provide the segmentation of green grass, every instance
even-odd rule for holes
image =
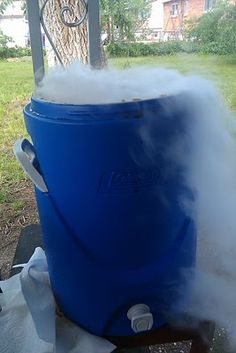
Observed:
[[[18,211],[22,210],[24,205],[22,201],[20,200],[15,200],[15,201],[11,203],[11,206],[13,210]]]
[[[10,62],[0,61],[0,182],[1,188],[0,203],[5,203],[8,199],[8,195],[13,188],[14,190],[14,184],[20,181],[24,178],[24,175],[13,155],[12,147],[16,139],[22,137],[26,136],[26,131],[24,125],[22,111],[23,107],[30,97],[33,87],[33,81],[32,66],[31,62],[21,61],[23,62]]]
[[[0,183],[1,187],[0,200],[0,204],[8,201],[8,194],[15,184],[20,181],[25,177],[22,171],[14,157],[12,151],[12,147],[16,139],[27,135],[24,125],[22,110],[24,105],[29,101],[33,88],[33,80],[32,65],[30,61],[20,61],[12,62],[0,61]],[[190,73],[199,74],[214,80],[221,90],[229,107],[236,112],[236,56],[223,57],[198,55],[185,55],[154,57],[125,58],[109,59],[110,64],[121,68],[139,65],[160,66],[179,70],[184,73]],[[13,205],[13,208],[21,207],[18,205]]]

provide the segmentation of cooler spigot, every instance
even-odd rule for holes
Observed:
[[[137,333],[145,331],[152,330],[151,329],[153,325],[153,316],[150,310],[149,306],[148,306],[144,304],[138,304],[133,306],[128,310],[127,315],[128,318],[131,322],[131,326],[134,332]]]

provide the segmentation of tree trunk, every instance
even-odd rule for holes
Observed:
[[[65,21],[71,23],[76,22],[77,19],[80,19],[84,12],[84,7],[81,1],[75,0],[70,0],[66,3],[62,0],[49,0],[45,8],[44,15],[44,21],[48,31],[55,46],[61,58],[63,65],[66,66],[73,62],[74,60],[78,60],[85,64],[87,64],[89,60],[88,47],[88,30],[87,17],[82,24],[77,27],[73,28],[68,27],[64,25],[60,17],[60,13],[63,6],[68,5],[74,14],[69,14],[68,10],[64,17]],[[49,65],[57,61],[56,56],[52,57],[52,54],[49,49]],[[45,1],[41,1],[41,5],[42,3]]]
[[[114,17],[112,13],[111,20],[111,40],[113,43],[115,39],[114,32]]]

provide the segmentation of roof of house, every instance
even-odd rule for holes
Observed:
[[[162,3],[165,3],[175,1],[175,2],[179,0],[162,0]]]

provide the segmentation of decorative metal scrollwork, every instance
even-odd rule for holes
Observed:
[[[88,6],[87,1],[83,0],[81,0],[81,2],[84,8],[84,11],[82,15],[79,19],[76,18],[75,22],[67,22],[65,19],[65,15],[68,14],[71,16],[77,17],[74,14],[74,10],[71,6],[67,5],[63,6],[60,13],[61,20],[65,26],[72,27],[77,27],[83,23],[84,22],[88,12]]]
[[[64,5],[61,9],[60,14],[60,18],[63,24],[68,27],[73,28],[80,26],[85,20],[87,16],[88,12],[88,4],[86,0],[79,0],[77,4],[78,4],[79,7],[79,2],[81,2],[84,8],[83,14],[82,14],[80,18],[76,18],[74,10],[71,5]],[[59,52],[54,44],[54,43],[49,33],[46,25],[44,19],[44,13],[47,3],[48,5],[49,0],[45,0],[41,8],[40,13],[40,20],[45,34],[50,44],[53,49],[58,60],[61,65],[64,66]],[[68,15],[71,17],[75,17],[75,21],[73,22],[68,22],[65,17]]]

